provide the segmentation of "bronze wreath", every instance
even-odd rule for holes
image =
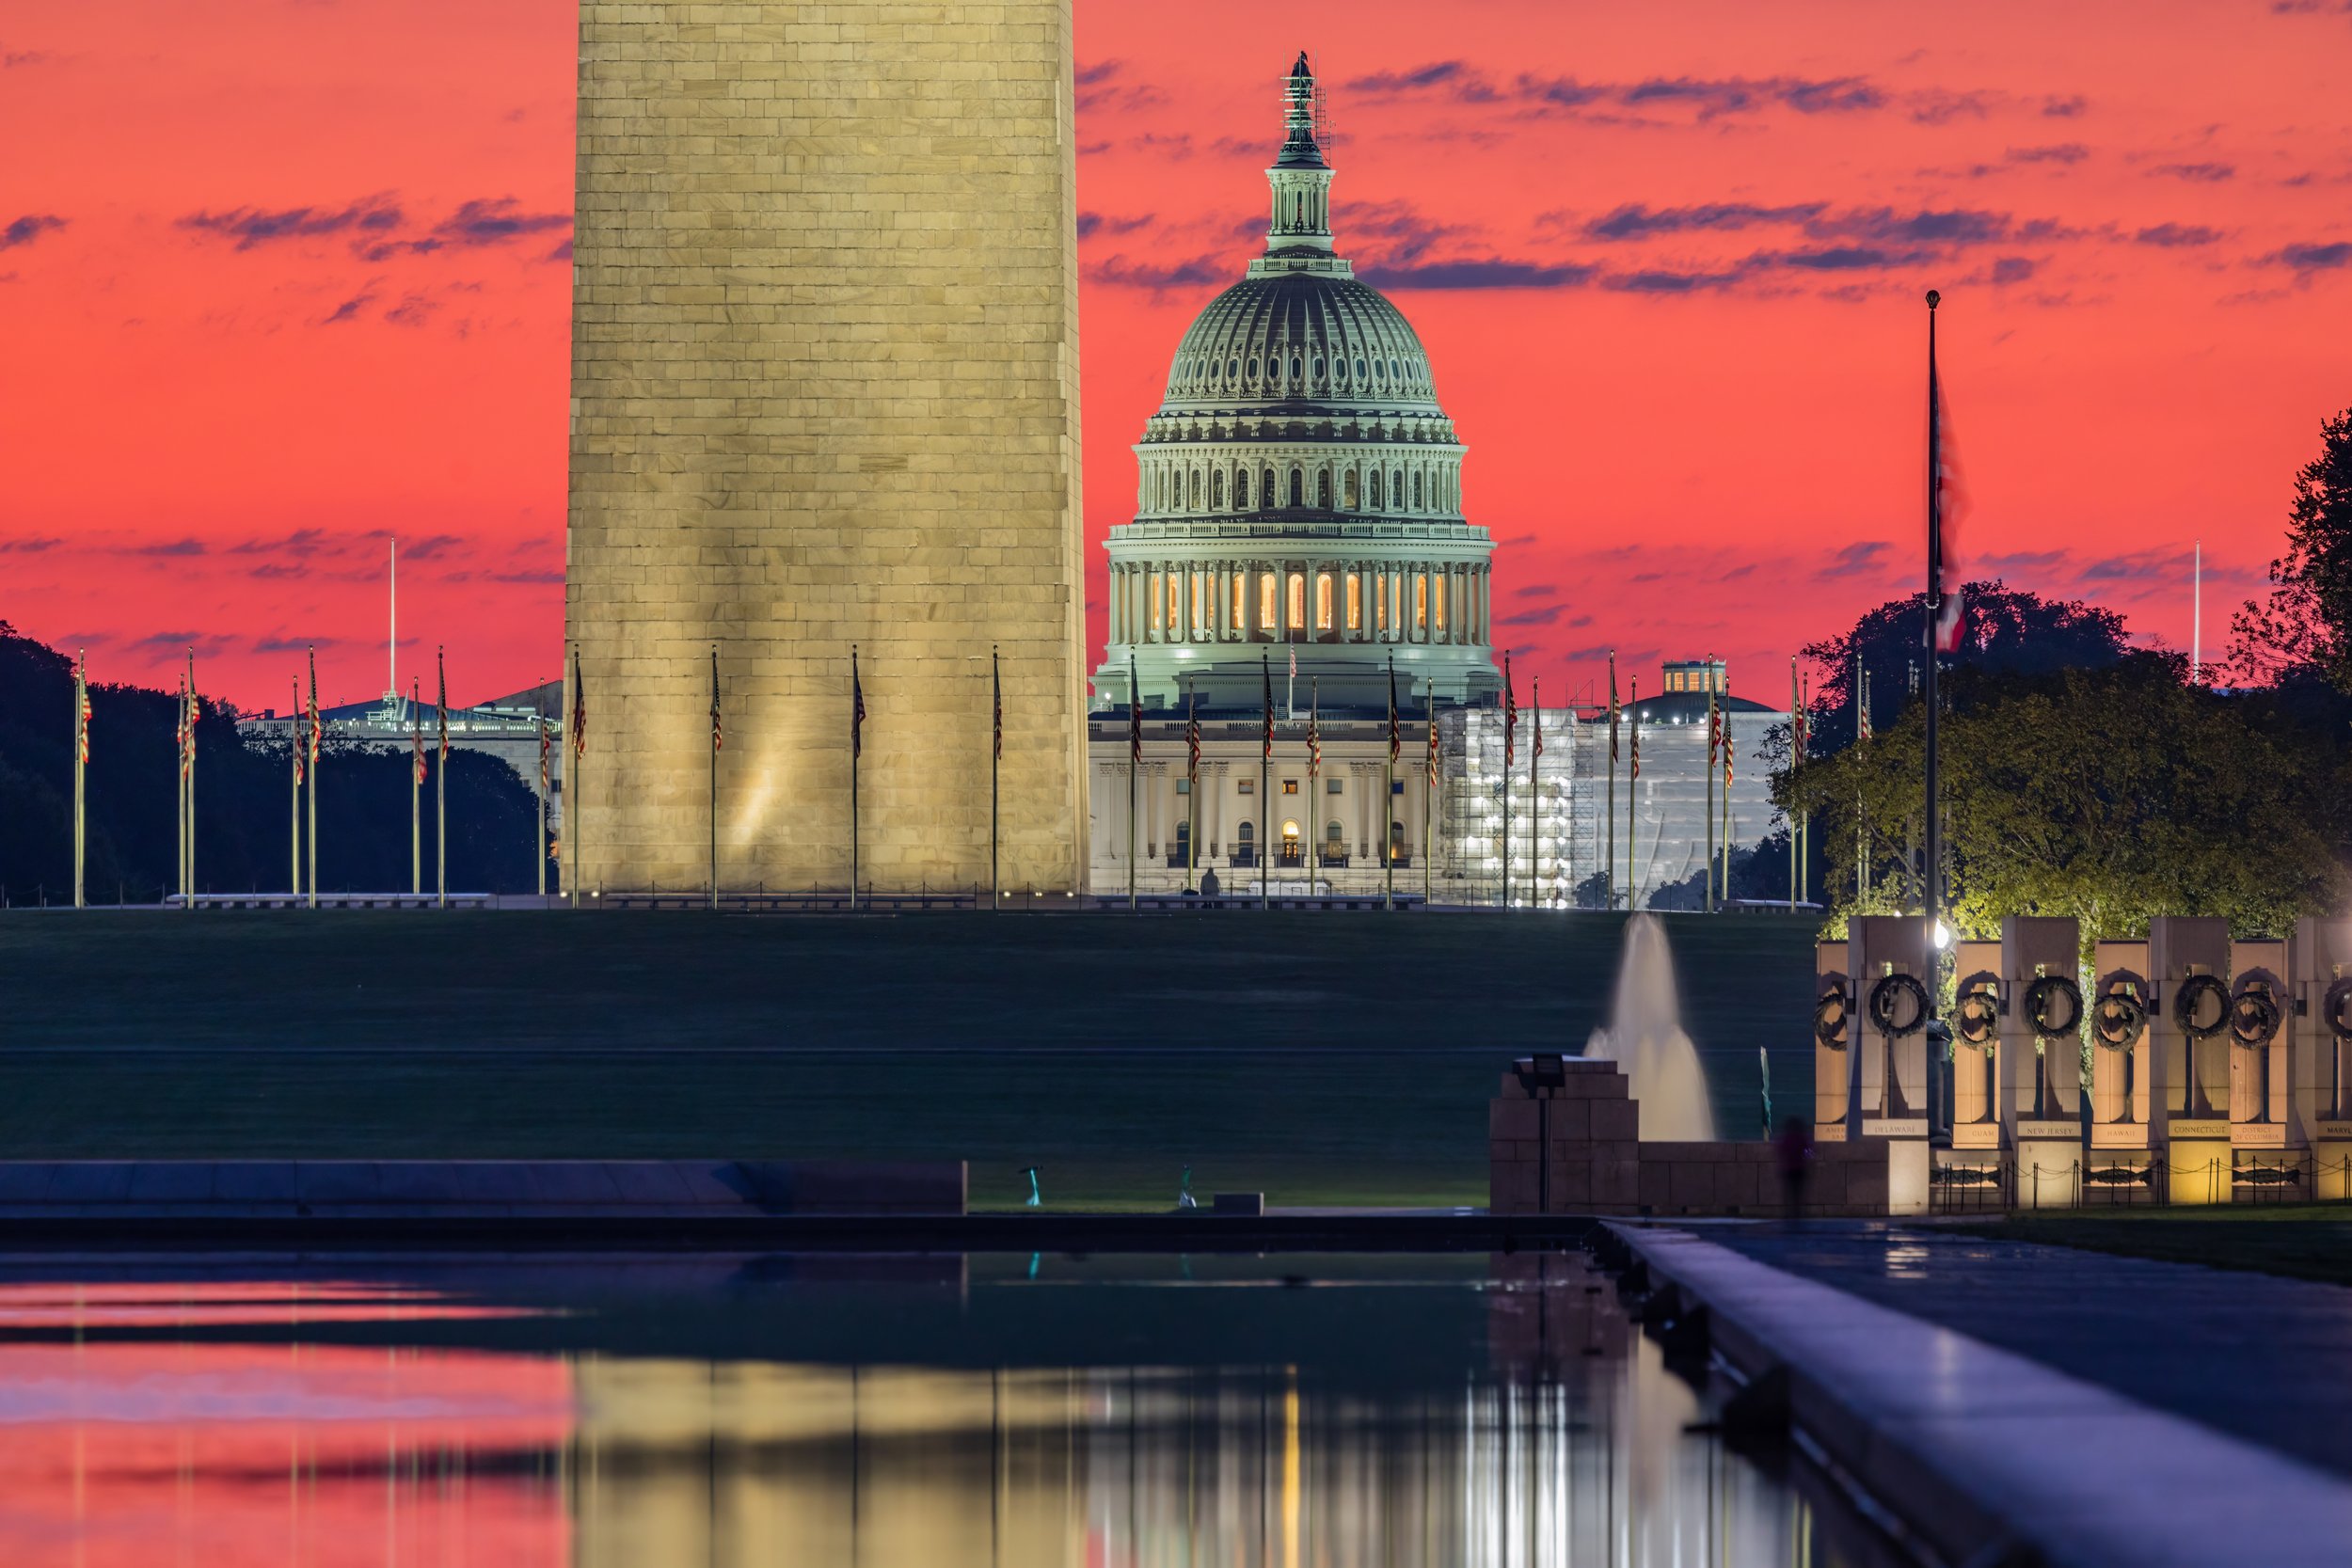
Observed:
[[[2074,980],[2065,975],[2043,975],[2036,978],[2026,988],[2024,998],[2024,1011],[2041,1038],[2055,1038],[2077,1031],[2083,1021],[2084,1011],[2081,991]],[[2065,998],[2067,1009],[2063,1020],[2054,1021],[2050,1015],[2052,999]]]
[[[1970,991],[1958,998],[1954,1017],[1954,1039],[1979,1050],[1992,1045],[1997,1036],[1999,1012],[1996,995],[1988,991]]]
[[[1843,1051],[1846,1047],[1845,1036],[1848,1021],[1846,999],[1842,988],[1831,987],[1820,993],[1813,1010],[1813,1025],[1815,1037],[1821,1046],[1834,1051]]]
[[[1890,974],[1874,982],[1868,996],[1867,1010],[1871,1022],[1884,1035],[1892,1038],[1903,1038],[1923,1029],[1931,1015],[1931,1004],[1927,990],[1919,979],[1907,974]],[[1898,998],[1909,997],[1913,1005],[1912,1018],[1899,1027],[1895,1022]]]
[[[2211,974],[2196,974],[2184,980],[2176,991],[2172,1007],[2174,1021],[2185,1036],[2194,1040],[2206,1040],[2217,1036],[2229,1025],[2232,1011],[2229,992],[2221,980]],[[2196,1021],[2202,1000],[2210,995],[2217,1004],[2216,1017],[2210,1024],[2199,1024]]]
[[[2352,1041],[2352,978],[2340,978],[2331,984],[2323,1001],[2323,1018],[2332,1035],[2340,1041]]]
[[[2230,1031],[2235,1044],[2247,1049],[2258,1049],[2270,1043],[2276,1037],[2282,1022],[2282,1009],[2267,986],[2260,983],[2249,983],[2238,990],[2231,1000],[2228,1017]]]
[[[2102,995],[2092,1008],[2091,1016],[2093,1035],[2097,1044],[2110,1050],[2122,1050],[2131,1045],[2146,1028],[2147,1009],[2138,997],[2130,991],[2111,990]]]

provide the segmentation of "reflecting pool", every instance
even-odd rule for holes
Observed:
[[[1582,1257],[840,1256],[380,1259],[333,1265],[0,1259],[0,1562],[95,1568],[221,1565],[735,1568],[738,1564],[1029,1564],[1320,1568],[1359,1564],[1737,1565],[1875,1561],[1806,1475],[1729,1452],[1712,1427],[1710,1397],[1670,1370]]]

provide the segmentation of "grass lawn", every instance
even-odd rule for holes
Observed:
[[[1968,1229],[1996,1239],[2063,1245],[2119,1255],[2270,1274],[2352,1286],[2352,1206],[2306,1204],[2222,1206],[2164,1210],[2121,1211],[2111,1214],[2018,1215]]]
[[[943,914],[859,919],[636,912],[19,912],[0,917],[0,1156],[885,1156],[969,1158],[976,1207],[1015,1204],[1035,1164],[1053,1207],[1167,1206],[1189,1163],[1196,1191],[1263,1190],[1278,1203],[1481,1203],[1485,1196],[1485,1101],[1511,1055],[1579,1048],[1605,1010],[1622,916],[1248,914],[1173,916]],[[1809,1105],[1810,923],[1780,917],[1670,917],[1691,1032],[1707,1058],[1720,1120],[1736,1136],[1756,1129],[1758,1040],[1772,1046],[1776,1102]]]

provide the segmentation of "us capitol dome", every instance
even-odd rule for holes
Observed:
[[[1460,704],[1493,697],[1500,684],[1489,648],[1491,538],[1462,516],[1462,444],[1438,400],[1425,349],[1403,314],[1335,251],[1330,223],[1330,168],[1317,136],[1314,81],[1303,51],[1285,82],[1287,136],[1268,174],[1273,208],[1264,254],[1200,313],[1177,347],[1163,403],[1136,445],[1139,489],[1134,520],[1110,531],[1108,651],[1093,683],[1099,705],[1125,706],[1131,664],[1146,708],[1182,708],[1191,687],[1201,708],[1257,708],[1265,666],[1282,693],[1295,656],[1300,705],[1313,681],[1326,709],[1385,709],[1391,659],[1401,705]]]

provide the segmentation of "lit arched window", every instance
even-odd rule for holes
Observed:
[[[1276,573],[1261,573],[1260,591],[1260,610],[1259,623],[1261,630],[1273,631],[1279,626],[1279,581]]]
[[[1290,475],[1290,493],[1289,505],[1295,508],[1304,506],[1304,481],[1301,469],[1294,467]]]
[[[1337,859],[1344,853],[1344,832],[1342,823],[1337,819],[1331,819],[1327,824],[1324,855],[1325,859]]]
[[[1318,470],[1316,491],[1316,506],[1328,510],[1331,506],[1331,479],[1330,470],[1327,467]]]
[[[1333,578],[1329,572],[1319,572],[1316,577],[1315,591],[1315,630],[1326,633],[1333,628]]]
[[[1426,573],[1415,574],[1415,610],[1414,626],[1416,631],[1425,631],[1429,624],[1429,600],[1430,579]]]
[[[1362,579],[1359,574],[1351,572],[1346,575],[1344,582],[1344,619],[1345,630],[1351,633],[1360,632],[1362,625]]]
[[[1306,629],[1306,580],[1304,573],[1288,574],[1287,594],[1287,629],[1302,631]]]
[[[1295,861],[1300,853],[1300,831],[1296,820],[1286,819],[1280,825],[1282,852],[1285,859]]]
[[[1433,618],[1434,626],[1438,632],[1442,633],[1446,626],[1446,607],[1452,580],[1450,576],[1441,576],[1437,578]]]
[[[1224,472],[1220,469],[1211,472],[1211,509],[1222,511],[1224,507]]]
[[[1232,575],[1230,595],[1230,628],[1236,633],[1247,630],[1246,613],[1247,610],[1247,573],[1237,573]]]
[[[1165,575],[1167,604],[1167,625],[1171,635],[1181,630],[1183,614],[1182,602],[1184,580],[1184,575],[1172,572]]]
[[[1359,490],[1359,475],[1355,468],[1351,467],[1344,473],[1343,485],[1343,506],[1352,510],[1360,505]]]
[[[1159,573],[1147,572],[1145,576],[1145,592],[1148,607],[1148,619],[1150,630],[1156,633],[1162,629],[1161,602],[1158,591]]]

